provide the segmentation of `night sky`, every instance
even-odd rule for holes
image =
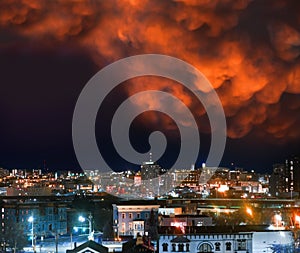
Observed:
[[[119,59],[129,56],[148,53],[166,54],[182,59],[196,67],[206,76],[216,90],[223,105],[227,121],[227,142],[222,165],[270,172],[274,163],[283,162],[287,156],[300,153],[300,4],[299,0],[281,1],[266,0],[156,1],[99,1],[95,0],[83,1],[1,0],[0,5],[0,80],[1,84],[0,111],[1,120],[0,135],[0,167],[11,168],[42,168],[46,160],[46,168],[80,170],[72,145],[72,118],[75,105],[81,91],[90,78],[102,68]],[[140,90],[153,88],[170,92],[186,102],[200,122],[201,148],[197,165],[205,161],[210,142],[209,125],[202,105],[190,101],[190,93],[179,84],[165,79],[143,77],[131,80],[122,84],[105,100],[98,113],[96,131],[99,148],[105,159],[115,170],[137,168],[118,157],[109,137],[110,122],[114,111],[123,100]],[[178,131],[173,120],[161,113],[147,112],[133,122],[130,134],[133,146],[140,152],[148,152],[147,136],[154,130],[160,130],[166,134],[168,144],[166,152],[159,162],[163,166],[170,167],[180,148],[178,141]],[[147,103],[157,103],[148,98]]]

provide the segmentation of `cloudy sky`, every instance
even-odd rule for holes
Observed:
[[[72,115],[79,94],[90,78],[102,68],[119,59],[129,56],[148,53],[165,54],[184,60],[199,69],[208,79],[215,89],[221,100],[227,120],[227,144],[222,165],[227,166],[231,164],[249,169],[266,170],[270,171],[273,163],[282,162],[287,155],[300,154],[300,2],[296,0],[190,0],[166,1],[150,0],[146,1],[55,0],[2,0],[0,4],[0,55],[1,77],[0,114],[1,118],[0,139],[0,166],[29,168],[42,167],[45,159],[47,167],[75,169],[79,168],[72,144]],[[140,90],[155,89],[167,91],[184,101],[201,123],[199,128],[202,148],[196,164],[202,164],[209,147],[209,127],[203,107],[193,101],[190,94],[181,85],[166,79],[143,77],[124,83],[108,97],[97,119],[97,127],[96,131],[100,149],[109,163],[118,168],[130,168],[130,164],[120,160],[108,137],[109,124],[114,111],[122,100]],[[178,130],[170,118],[158,113],[149,112],[137,118],[131,129],[132,142],[136,149],[143,152],[147,151],[147,137],[152,130],[162,130],[167,136],[169,145],[165,155],[160,162],[167,167],[178,152]],[[149,97],[145,100],[150,105],[157,102]]]

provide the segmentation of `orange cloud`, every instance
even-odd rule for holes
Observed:
[[[37,0],[6,0],[0,2],[0,27],[25,38],[33,40],[40,47],[61,43],[70,42],[86,49],[99,68],[108,63],[127,56],[148,53],[157,53],[171,55],[184,60],[195,66],[208,78],[219,95],[229,121],[228,136],[234,138],[243,137],[255,128],[260,128],[262,133],[270,134],[277,138],[288,136],[299,139],[300,134],[295,121],[289,116],[284,117],[281,113],[288,114],[281,106],[282,97],[287,94],[300,95],[300,28],[299,6],[286,1],[270,1],[263,6],[259,0],[211,0],[141,1],[132,0],[114,1],[59,0],[55,1]],[[143,79],[140,84],[136,78],[127,89],[129,95],[141,89],[157,88],[172,93],[193,109],[198,116],[204,116],[203,108],[195,105],[191,96],[182,86],[175,85],[170,81],[164,79],[157,81]],[[295,102],[290,101],[285,104],[292,111],[299,105]],[[149,106],[157,101],[147,98]],[[202,84],[197,84],[200,90]]]

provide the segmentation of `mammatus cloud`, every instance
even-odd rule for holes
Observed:
[[[185,60],[199,69],[210,81],[220,96],[228,121],[228,136],[232,138],[240,138],[255,130],[261,135],[269,136],[275,139],[300,138],[299,119],[300,105],[299,101],[300,87],[300,20],[299,16],[300,6],[299,1],[243,0],[210,0],[144,1],[124,0],[120,1],[80,0],[67,1],[61,0],[52,1],[32,0],[6,0],[0,2],[0,27],[7,32],[35,42],[40,47],[54,46],[58,43],[73,43],[88,50],[94,61],[101,67],[111,62],[124,57],[138,54],[153,53],[167,54]],[[156,86],[160,89],[166,89],[182,99],[187,104],[192,106],[191,96],[179,86],[171,85],[169,80],[154,82],[143,80],[143,87],[148,88]],[[127,92],[132,95],[137,88],[137,82],[133,81]],[[9,43],[18,43],[22,47],[22,41],[16,42],[2,39],[0,46],[4,47]],[[200,107],[195,113],[202,116],[205,111]],[[146,103],[159,103],[147,97]]]

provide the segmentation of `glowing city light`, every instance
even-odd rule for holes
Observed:
[[[81,222],[85,222],[85,218],[83,216],[79,216],[78,220]]]
[[[251,217],[253,214],[253,212],[251,208],[247,207],[246,209],[247,215],[248,213]]]

